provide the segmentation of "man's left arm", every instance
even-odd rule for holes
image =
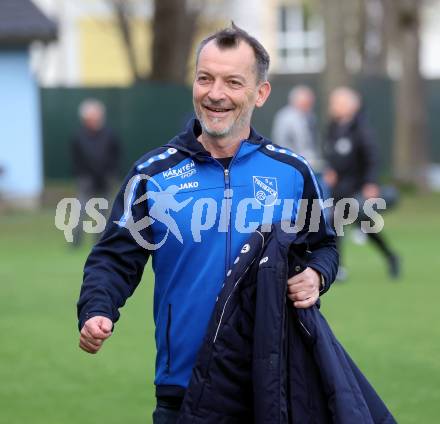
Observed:
[[[304,186],[298,214],[305,214],[304,225],[298,234],[295,244],[305,245],[307,250],[306,269],[288,280],[288,297],[294,302],[294,306],[300,308],[306,308],[315,304],[321,294],[326,292],[335,279],[339,262],[339,256],[336,247],[336,235],[325,213],[319,187],[315,177],[309,166],[305,166],[303,173]]]

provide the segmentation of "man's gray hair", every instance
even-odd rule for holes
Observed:
[[[348,100],[352,109],[356,111],[360,108],[361,104],[361,97],[359,93],[350,87],[346,86],[340,86],[336,88],[331,92],[330,96],[342,96]]]
[[[293,103],[297,95],[301,93],[306,93],[310,95],[311,95],[314,99],[315,95],[313,91],[309,86],[303,85],[299,85],[295,86],[289,91],[288,98],[289,103]]]
[[[83,101],[82,101],[79,107],[78,111],[79,119],[84,120],[89,111],[93,109],[97,110],[101,113],[103,120],[105,117],[106,111],[105,106],[102,102],[96,99],[92,98],[89,98]]]

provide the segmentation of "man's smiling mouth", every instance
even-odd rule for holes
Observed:
[[[218,113],[223,113],[228,112],[232,110],[232,108],[224,108],[211,106],[205,105],[203,105],[204,108],[211,112]]]

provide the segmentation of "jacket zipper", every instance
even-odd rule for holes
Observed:
[[[224,180],[226,207],[225,219],[227,219],[226,238],[226,247],[225,268],[224,276],[225,280],[231,265],[231,259],[230,259],[232,239],[231,224],[231,218],[232,200],[230,190],[230,169],[233,162],[240,148],[235,152],[235,154],[232,158],[228,168],[224,168],[220,162],[215,159],[214,160],[223,168]]]
[[[229,164],[228,168],[224,169],[224,179],[225,191],[227,195],[226,200],[226,214],[228,222],[227,229],[226,251],[225,272],[225,278],[226,280],[227,273],[231,267],[231,260],[230,256],[231,252],[232,237],[231,226],[231,219],[232,199],[230,191],[230,170],[234,161],[236,158],[243,145],[247,141],[246,139],[241,141],[239,146],[232,158]],[[215,159],[214,159],[219,165],[223,167],[221,163]]]
[[[227,235],[226,245],[225,278],[227,273],[230,268],[231,242],[232,243],[231,219],[232,200],[230,194],[230,172],[229,168],[231,167],[232,162],[234,158],[233,158],[230,163],[228,168],[224,170],[225,192],[227,196],[226,199],[226,210],[227,224],[228,222],[226,237]]]

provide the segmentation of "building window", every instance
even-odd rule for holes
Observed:
[[[321,18],[316,15],[305,4],[296,4],[292,5],[284,5],[279,7],[278,12],[277,56],[277,71],[281,73],[304,72],[317,72],[321,71],[324,65],[324,48],[323,27]]]

